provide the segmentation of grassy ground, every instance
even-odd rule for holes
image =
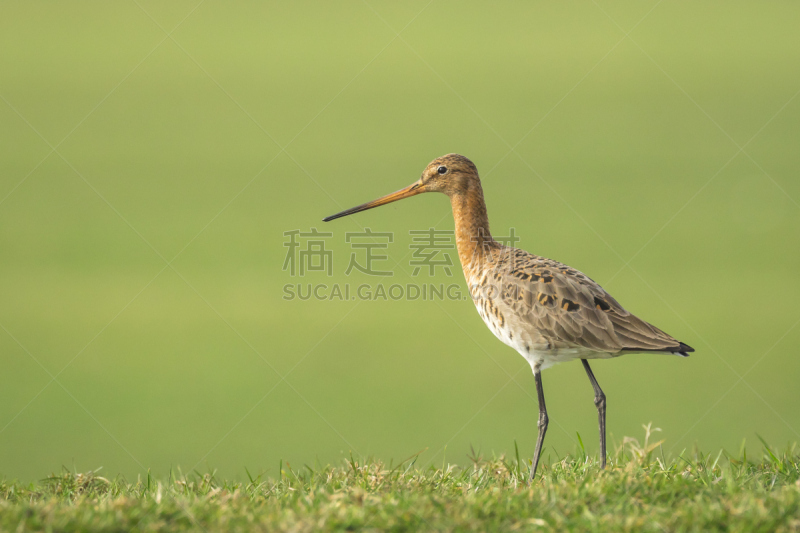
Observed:
[[[715,455],[685,453],[671,461],[660,456],[660,443],[650,444],[627,439],[611,459],[608,470],[602,472],[594,459],[581,454],[546,463],[533,485],[526,485],[527,466],[517,458],[500,457],[489,460],[474,456],[469,465],[416,468],[414,457],[398,465],[352,459],[339,466],[320,468],[283,464],[279,479],[252,477],[248,483],[228,482],[211,473],[173,474],[167,479],[109,480],[94,473],[54,475],[30,486],[0,482],[0,530],[111,531],[173,531],[190,530],[221,531],[393,530],[504,531],[551,529],[641,531],[800,531],[800,455],[793,447],[779,454],[766,448],[762,460],[754,461],[743,454],[736,458],[722,452]]]

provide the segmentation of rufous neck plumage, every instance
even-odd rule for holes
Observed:
[[[465,275],[469,280],[471,274],[487,257],[494,250],[500,246],[491,236],[487,212],[482,189],[477,179],[467,190],[459,191],[449,195],[455,224],[456,242],[459,256]]]

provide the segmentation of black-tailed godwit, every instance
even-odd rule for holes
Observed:
[[[457,249],[469,290],[480,316],[495,336],[522,355],[533,368],[539,407],[538,436],[528,481],[535,477],[548,424],[548,419],[540,371],[558,363],[580,359],[593,387],[599,422],[601,467],[606,467],[606,398],[589,365],[588,359],[609,358],[628,353],[667,353],[686,357],[693,349],[627,311],[598,284],[580,272],[564,264],[503,245],[492,238],[481,184],[476,166],[463,155],[449,154],[434,160],[428,165],[417,182],[394,193],[325,218],[325,222],[426,192],[442,192],[450,198],[454,218]]]

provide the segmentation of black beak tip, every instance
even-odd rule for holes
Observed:
[[[322,219],[323,222],[328,222],[341,218],[350,214],[352,210],[348,210],[328,216]]]

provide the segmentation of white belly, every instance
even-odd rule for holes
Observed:
[[[537,367],[542,370],[560,363],[581,359],[612,358],[613,354],[606,352],[598,352],[581,346],[569,347],[554,347],[543,344],[541,340],[534,339],[531,333],[520,327],[515,327],[515,321],[509,319],[502,324],[500,320],[484,311],[482,307],[476,301],[476,308],[483,321],[494,335],[505,344],[514,349],[527,360],[533,369]]]

